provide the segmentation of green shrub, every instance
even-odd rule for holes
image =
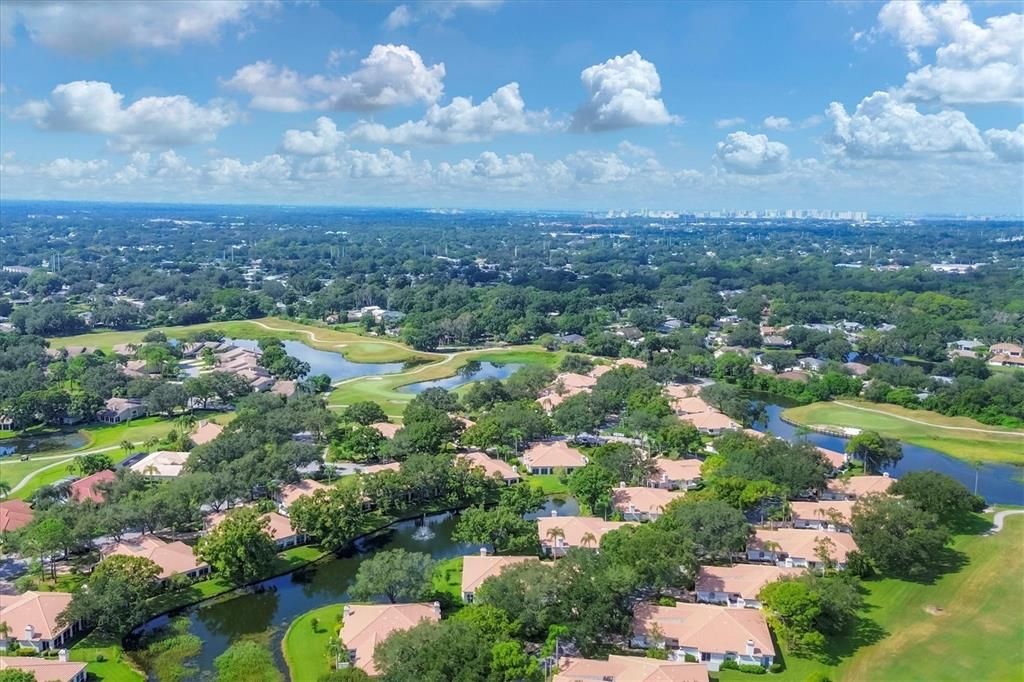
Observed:
[[[753,664],[741,664],[736,667],[740,672],[757,675],[762,675],[767,673],[767,670],[763,667],[759,665]]]
[[[670,597],[660,597],[657,602],[659,606],[673,607],[676,606],[676,600]]]
[[[775,662],[770,666],[769,671],[773,673],[780,673],[784,671],[785,667],[783,663],[779,662]]]
[[[693,663],[698,662],[698,660],[696,656],[692,654],[686,653],[684,657],[684,661],[689,663]]]
[[[719,670],[739,670],[739,664],[733,659],[727,659],[720,664]]]
[[[669,653],[666,649],[658,648],[650,648],[646,650],[646,657],[648,658],[660,660],[668,660]]]
[[[804,682],[831,682],[831,679],[826,673],[818,671],[810,674],[806,677]]]

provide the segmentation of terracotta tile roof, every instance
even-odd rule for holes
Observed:
[[[714,605],[680,603],[673,607],[644,604],[638,605],[634,612],[634,630],[636,634],[647,635],[654,624],[658,625],[664,637],[677,641],[681,647],[694,647],[703,652],[746,652],[747,640],[754,640],[755,654],[775,656],[775,651],[770,633],[763,612],[753,609],[726,608]]]
[[[595,379],[599,378],[609,371],[612,371],[613,367],[609,365],[595,365],[588,374]]]
[[[682,399],[697,396],[701,387],[699,385],[691,384],[669,384],[665,386],[665,394],[672,398]]]
[[[87,500],[99,503],[105,501],[105,494],[100,488],[101,484],[110,483],[116,480],[116,475],[114,471],[107,469],[98,472],[74,482],[69,487],[71,498],[78,502],[82,502]]]
[[[701,468],[703,464],[701,460],[693,458],[679,459],[674,460],[666,457],[659,457],[654,459],[655,467],[655,476],[650,480],[655,481],[665,480],[672,481],[689,481],[701,478]]]
[[[285,397],[289,397],[295,394],[298,388],[297,382],[288,380],[277,380],[270,389],[272,392]]]
[[[301,497],[307,495],[311,495],[319,490],[329,490],[330,487],[312,479],[305,479],[296,483],[291,483],[282,487],[279,493],[279,498],[283,507],[288,507]]]
[[[5,500],[0,503],[0,533],[4,533],[16,530],[29,524],[33,518],[33,511],[29,504],[21,500]]]
[[[855,503],[851,500],[844,500],[840,501],[794,501],[790,503],[794,520],[798,519],[812,521],[828,521],[827,511],[834,510],[840,514],[844,523],[849,524],[852,516],[852,510]]]
[[[556,393],[549,393],[542,396],[536,400],[545,411],[549,412],[566,400],[570,396],[566,394],[561,395]]]
[[[690,423],[699,430],[715,431],[729,429],[737,429],[741,426],[722,413],[716,412],[704,412],[702,413],[680,415],[680,419]]]
[[[564,545],[570,547],[579,547],[583,546],[582,540],[588,533],[594,536],[594,540],[590,547],[597,548],[603,535],[611,531],[631,524],[631,522],[621,522],[607,521],[594,517],[564,516],[545,516],[537,519],[538,525],[538,533],[542,547],[551,547],[553,542],[548,536],[549,531],[554,528],[562,529]]]
[[[685,492],[677,491],[671,491],[660,488],[641,487],[620,487],[613,490],[613,504],[616,509],[624,513],[661,514],[669,503],[684,496]]]
[[[845,465],[847,461],[847,457],[845,453],[840,452],[821,447],[817,447],[817,449],[834,468],[838,469]]]
[[[482,452],[476,451],[472,451],[456,455],[460,458],[468,461],[471,467],[477,467],[482,468],[488,477],[498,474],[505,481],[518,480],[522,477],[511,465],[504,461],[493,458]]]
[[[394,632],[411,629],[424,620],[435,622],[440,621],[440,608],[430,604],[420,603],[416,604],[370,605],[352,605],[346,606],[343,618],[343,625],[339,635],[344,647],[355,652],[354,664],[372,677],[379,673],[373,661],[373,654],[378,644],[384,641]]]
[[[150,559],[162,569],[158,578],[165,579],[177,574],[186,573],[207,565],[196,557],[191,547],[179,541],[167,542],[151,535],[146,535],[134,540],[125,540],[105,548],[103,552],[105,556],[117,555],[134,556]]]
[[[806,570],[799,568],[789,568],[758,564],[736,564],[732,566],[701,566],[696,582],[696,591],[701,592],[738,593],[743,599],[757,599],[761,588],[786,576],[795,576],[803,574]]]
[[[463,593],[473,593],[488,578],[499,575],[507,567],[528,561],[538,561],[538,557],[530,556],[504,556],[468,555],[463,558],[463,569],[461,583],[461,589]]]
[[[34,632],[33,640],[52,640],[67,628],[58,623],[59,614],[70,604],[72,597],[71,593],[57,592],[43,592],[29,591],[17,596],[4,595],[0,604],[0,622],[6,622],[9,628],[9,638],[24,639],[26,626],[31,626]]]
[[[828,532],[805,529],[784,528],[776,530],[758,529],[748,542],[748,548],[756,550],[765,550],[766,543],[773,543],[778,546],[778,550],[769,550],[780,552],[792,557],[805,559],[809,561],[818,561],[816,554],[816,544],[820,538],[828,538],[835,546],[832,552],[832,558],[839,563],[845,563],[849,553],[858,549],[857,545],[851,534],[838,532]]]
[[[370,475],[380,473],[386,471],[391,471],[396,472],[400,471],[401,465],[399,462],[391,462],[386,464],[380,464],[368,465],[359,467],[360,473]]]
[[[69,682],[79,676],[86,667],[86,662],[65,662],[57,660],[32,657],[24,657],[2,656],[0,660],[0,671],[7,670],[19,670],[32,673],[36,680],[51,682]]]
[[[379,422],[377,423],[370,424],[370,427],[375,429],[384,437],[390,439],[394,438],[396,434],[402,427],[402,425],[388,422]]]
[[[561,384],[567,392],[573,391],[578,392],[582,390],[589,390],[598,382],[594,376],[576,373],[560,373],[555,380],[554,385]]]
[[[224,427],[214,422],[203,420],[189,437],[195,445],[202,445],[210,442],[215,439],[224,431]]]
[[[569,446],[565,440],[555,440],[553,441],[545,441],[534,444],[523,453],[522,460],[530,467],[584,467],[588,460],[577,450]]]
[[[615,367],[628,366],[640,369],[647,368],[647,363],[641,360],[633,358],[621,358],[615,361]]]
[[[711,412],[718,412],[702,398],[698,396],[690,396],[671,400],[672,409],[678,414],[693,414]]]
[[[274,510],[261,515],[262,518],[266,518],[268,521],[267,529],[270,536],[275,541],[296,535],[296,531],[292,528],[290,519]],[[217,512],[206,517],[204,521],[204,525],[207,531],[212,530],[218,526],[232,513],[238,509],[235,509]]]
[[[658,660],[644,657],[610,655],[606,661],[590,659],[574,658],[565,659],[559,663],[560,672],[552,678],[554,682],[707,682],[709,678],[706,666],[701,663],[690,663]]]
[[[1014,353],[1018,355],[1024,353],[1024,348],[1018,344],[1010,343],[998,343],[990,345],[989,350],[990,354],[1009,354]]]
[[[130,469],[145,476],[152,476],[168,478],[180,476],[189,457],[189,452],[177,451],[156,451],[149,454],[137,462],[131,465]]]
[[[858,497],[875,493],[886,493],[897,479],[886,476],[854,476],[844,479],[831,479],[827,485],[828,490],[834,493]]]

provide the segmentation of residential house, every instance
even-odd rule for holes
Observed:
[[[298,388],[298,382],[290,380],[278,380],[271,386],[270,391],[283,397],[289,399],[296,395]]]
[[[826,489],[818,496],[823,500],[854,500],[866,495],[887,493],[896,480],[886,474],[879,476],[854,476],[829,480]]]
[[[827,361],[812,357],[804,357],[806,358],[801,358],[797,361],[799,366],[806,371],[818,372],[822,372],[827,365]]]
[[[675,460],[664,457],[656,457],[654,461],[655,468],[651,477],[648,481],[649,486],[671,490],[682,489],[691,489],[698,486],[701,480],[701,468],[703,464],[702,460],[692,458]]]
[[[748,560],[774,563],[782,566],[814,569],[823,567],[819,554],[823,548],[827,548],[830,560],[834,562],[837,568],[844,568],[849,553],[857,550],[857,545],[851,534],[822,532],[793,528],[785,528],[777,530],[757,529],[748,542],[746,556]]]
[[[133,540],[124,540],[102,548],[101,551],[105,557],[116,555],[132,556],[146,558],[156,563],[160,570],[157,578],[162,582],[176,575],[184,575],[193,581],[210,573],[209,565],[199,560],[191,547],[180,541],[168,542],[152,535],[145,535]]]
[[[538,535],[542,549],[546,554],[557,557],[563,556],[569,548],[598,548],[602,537],[607,533],[629,524],[631,522],[621,522],[607,521],[596,517],[560,516],[553,510],[550,516],[538,518]]]
[[[633,521],[651,521],[660,517],[663,513],[666,506],[674,500],[682,497],[686,493],[671,491],[663,488],[651,487],[630,487],[621,482],[619,487],[613,490],[612,501],[614,508],[621,513],[623,519]]]
[[[69,662],[66,652],[62,652],[57,659],[19,656],[6,656],[0,657],[0,673],[7,670],[27,672],[40,682],[87,682],[86,662]]]
[[[628,366],[637,369],[643,369],[647,367],[647,363],[639,359],[626,357],[617,359],[614,363],[615,367],[623,367]]]
[[[148,378],[157,374],[154,367],[151,367],[148,361],[140,359],[133,359],[125,362],[120,368],[121,373],[130,378]]]
[[[716,412],[717,410],[699,396],[694,395],[692,396],[676,398],[671,401],[671,406],[674,412],[678,415],[684,415],[697,414],[711,412]]]
[[[438,622],[441,616],[439,602],[433,604],[419,603],[408,604],[362,605],[349,604],[345,606],[342,627],[339,636],[342,648],[348,652],[348,664],[359,668],[372,677],[380,674],[373,659],[375,648],[395,632],[411,629],[423,621]]]
[[[529,561],[538,561],[536,556],[496,556],[488,555],[486,549],[481,548],[479,555],[468,555],[463,558],[463,565],[461,581],[461,590],[463,602],[472,603],[475,592],[484,581],[491,577],[500,575],[507,567]]]
[[[529,448],[521,455],[523,462],[531,474],[540,475],[553,474],[557,472],[569,473],[585,466],[588,460],[580,451],[569,446],[565,440],[553,440],[536,443]]]
[[[395,424],[388,422],[379,422],[370,424],[370,428],[377,430],[384,438],[393,439],[402,426],[401,424]]]
[[[133,357],[137,354],[138,349],[142,347],[142,344],[136,343],[123,343],[121,344],[114,344],[111,349],[114,354],[127,357]]]
[[[703,664],[674,661],[665,661],[636,656],[610,655],[607,660],[575,658],[566,658],[559,661],[558,672],[551,682],[707,682],[709,678],[707,669]]]
[[[762,337],[762,345],[767,348],[787,348],[791,346],[792,342],[783,336],[776,334],[770,334]]]
[[[949,344],[952,349],[963,352],[968,352],[973,354],[980,348],[984,347],[984,343],[976,339],[969,340],[963,339]]]
[[[261,517],[267,521],[267,532],[276,545],[278,550],[282,550],[305,543],[309,537],[294,530],[289,518],[275,511],[264,513]],[[207,532],[211,531],[221,524],[235,510],[228,510],[209,515],[204,520],[204,527]]]
[[[865,364],[857,362],[845,362],[842,366],[849,374],[860,377],[865,376],[869,370],[869,366]]]
[[[851,500],[836,500],[834,501],[793,501],[789,503],[792,513],[792,523],[794,528],[809,529],[840,532],[851,532],[852,509],[855,503]]]
[[[140,400],[114,397],[106,400],[104,409],[97,413],[97,419],[103,423],[114,424],[127,422],[146,415],[146,410]]]
[[[816,448],[831,466],[837,471],[842,469],[848,464],[848,455],[845,453],[821,447]]]
[[[63,592],[46,592],[28,591],[20,595],[4,595],[0,608],[0,622],[6,623],[8,627],[7,639],[0,639],[0,648],[8,649],[11,641],[16,641],[20,647],[30,648],[38,652],[66,647],[76,635],[80,634],[84,625],[78,621],[65,625],[61,625],[59,617],[71,602],[72,594]]]
[[[116,474],[113,470],[105,469],[71,483],[69,490],[71,499],[77,502],[91,501],[97,503],[101,503],[105,500],[106,494],[104,488],[117,480]]]
[[[684,660],[687,654],[704,664],[709,671],[717,671],[725,660],[735,660],[738,664],[757,665],[767,668],[774,662],[776,654],[771,635],[763,613],[756,609],[731,609],[713,605],[680,603],[675,606],[662,606],[651,604],[639,604],[634,611],[633,644],[643,648],[666,648],[669,652],[669,660]]]
[[[165,451],[161,450],[150,453],[130,466],[130,469],[146,477],[157,480],[169,480],[180,476],[189,458],[189,452],[179,451]]]
[[[795,381],[803,383],[806,383],[810,381],[811,376],[808,372],[800,370],[788,370],[790,371],[779,372],[776,376],[777,378],[791,381]]]
[[[555,339],[560,345],[574,345],[583,344],[586,340],[584,336],[574,333],[573,333],[556,336]]]
[[[516,468],[504,461],[493,458],[482,452],[476,450],[458,454],[457,458],[467,462],[472,467],[481,468],[487,477],[500,477],[508,485],[512,485],[521,481],[521,477]]]
[[[29,524],[33,519],[34,513],[29,504],[22,500],[11,499],[0,502],[0,536],[19,529]]]
[[[699,431],[705,434],[715,436],[721,435],[724,431],[729,430],[739,429],[740,425],[729,417],[716,411],[682,415],[681,414],[680,419],[690,423]]]
[[[736,564],[731,566],[701,566],[696,581],[695,589],[698,601],[741,608],[762,608],[759,596],[761,589],[766,585],[788,576],[796,576],[804,573],[804,569],[757,564]]]
[[[998,343],[992,345],[989,350],[990,353],[989,364],[997,366],[1024,367],[1024,348],[1018,344],[1010,343]]]
[[[197,446],[206,444],[216,439],[224,431],[224,427],[214,422],[203,420],[198,424],[196,429],[190,434],[190,440]]]
[[[282,486],[275,496],[278,503],[279,509],[283,513],[287,513],[287,509],[296,501],[303,496],[312,495],[320,490],[329,491],[330,487],[312,479],[305,479],[294,483],[290,483]]]

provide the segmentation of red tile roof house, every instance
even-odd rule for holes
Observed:
[[[854,500],[869,494],[886,493],[897,480],[886,474],[879,476],[854,476],[829,480],[826,488],[818,497],[822,500]]]
[[[105,499],[104,484],[110,484],[116,481],[117,477],[114,471],[107,469],[98,472],[74,482],[70,485],[69,490],[71,499],[77,502],[91,501],[97,503],[102,503]]]
[[[846,467],[848,463],[848,456],[845,452],[840,452],[821,447],[815,448],[820,452],[833,468],[834,471],[838,471]]]
[[[789,503],[792,511],[792,523],[794,528],[820,530],[836,532],[851,532],[851,525],[852,510],[855,503],[853,500],[835,500],[833,501],[794,501]]]
[[[654,458],[655,469],[654,474],[648,481],[649,487],[662,488],[670,490],[683,489],[691,489],[697,486],[701,480],[701,468],[704,462],[696,458],[675,460],[663,457]]]
[[[287,514],[287,509],[299,498],[307,495],[311,495],[320,490],[330,490],[330,487],[312,479],[305,479],[294,483],[286,484],[279,489],[275,496],[279,509],[282,513]]]
[[[289,518],[275,511],[264,513],[261,517],[268,520],[267,531],[279,550],[303,544],[308,541],[308,537],[294,530]],[[233,510],[228,510],[209,515],[204,520],[204,530],[209,533],[219,525],[231,514]]]
[[[709,435],[716,436],[721,435],[724,431],[734,429],[740,429],[740,425],[726,415],[716,411],[680,415],[679,419],[691,423],[699,432]]]
[[[467,603],[472,603],[475,592],[484,581],[491,577],[499,575],[507,567],[528,561],[539,561],[536,556],[496,556],[488,555],[486,548],[481,548],[479,555],[468,555],[463,558],[463,565],[461,583],[462,600]]]
[[[669,660],[684,660],[687,653],[705,665],[709,671],[717,671],[726,659],[736,660],[739,664],[758,665],[767,668],[774,662],[776,654],[769,629],[763,613],[756,609],[732,609],[713,605],[680,603],[673,607],[644,604],[638,605],[634,611],[633,645],[644,648],[664,648],[669,650]],[[660,635],[657,641],[651,636],[656,625]]]
[[[706,667],[699,663],[691,663],[672,661],[663,661],[643,657],[610,655],[607,660],[568,658],[559,661],[559,671],[551,682],[707,682],[709,679]]]
[[[804,569],[779,567],[773,565],[751,564],[736,564],[732,566],[702,566],[699,571],[695,586],[698,602],[717,604],[740,608],[762,608],[758,596],[763,587],[786,576],[796,576],[804,573]]]
[[[523,453],[521,458],[530,473],[536,475],[544,475],[558,473],[570,473],[576,469],[584,467],[588,462],[587,458],[578,450],[569,446],[565,440],[552,440],[534,444]]]
[[[379,674],[373,659],[375,648],[393,633],[410,629],[423,621],[440,622],[440,603],[429,604],[423,603],[379,605],[346,605],[343,616],[343,623],[339,636],[342,646],[348,653],[349,664],[359,668],[372,677]]]
[[[0,605],[0,622],[6,623],[9,629],[7,638],[0,639],[0,649],[8,649],[10,640],[17,641],[20,647],[30,648],[38,651],[65,648],[75,636],[81,633],[83,625],[80,621],[63,626],[59,622],[59,615],[70,604],[72,597],[70,593],[29,591],[17,596],[3,595]]]
[[[34,513],[30,505],[22,500],[5,500],[0,503],[0,539],[6,533],[17,530],[29,524],[33,519]]]
[[[7,670],[25,671],[33,675],[36,680],[48,682],[87,682],[86,663],[82,662],[71,662],[67,660],[67,653],[62,653],[57,660],[32,657],[0,657],[0,672]]]
[[[552,510],[551,516],[537,518],[538,534],[542,550],[548,555],[555,557],[564,556],[568,549],[581,547],[595,549],[599,547],[601,539],[606,533],[630,524],[630,522],[605,521],[597,517],[558,516],[556,511]]]
[[[464,453],[460,453],[457,457],[468,462],[471,467],[481,468],[487,477],[493,477],[498,476],[504,481],[506,485],[512,485],[521,481],[521,477],[516,468],[506,462],[491,457],[485,453],[478,451],[469,451]]]
[[[370,424],[370,428],[377,430],[384,438],[393,439],[398,431],[402,428],[402,425],[385,422],[380,422],[376,423]]]
[[[224,431],[224,427],[214,422],[204,420],[199,423],[197,427],[190,435],[190,439],[194,445],[204,445],[216,439]]]
[[[665,507],[673,501],[682,497],[685,493],[672,491],[660,488],[642,487],[630,487],[620,483],[619,487],[613,490],[612,501],[614,508],[621,513],[623,519],[631,521],[651,521],[657,519],[663,514]]]
[[[746,556],[748,560],[773,563],[780,566],[817,569],[822,567],[818,553],[819,541],[826,540],[831,543],[830,557],[839,569],[845,568],[848,554],[858,549],[852,535],[847,533],[832,533],[790,528],[774,530],[758,529],[748,541]]]
[[[193,548],[179,541],[167,542],[151,535],[147,535],[133,540],[126,540],[104,547],[101,551],[104,556],[119,555],[142,557],[151,560],[161,568],[158,581],[163,582],[176,575],[184,575],[193,581],[210,573],[210,566],[195,557]]]

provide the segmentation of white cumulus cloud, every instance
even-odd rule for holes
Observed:
[[[338,130],[333,120],[327,117],[319,117],[316,122],[314,130],[304,131],[293,129],[286,130],[283,136],[281,147],[284,152],[292,154],[308,156],[318,156],[331,153],[340,147],[345,141],[345,134]]]
[[[728,135],[725,140],[717,144],[715,157],[725,169],[735,173],[747,175],[763,175],[781,172],[785,167],[789,158],[789,150],[785,144],[769,140],[765,134],[750,134],[744,131],[737,131]]]
[[[725,129],[737,127],[742,125],[746,122],[744,118],[740,117],[733,117],[731,118],[723,118],[715,121],[715,127],[719,129]]]
[[[124,95],[115,91],[109,83],[97,81],[76,81],[56,86],[47,99],[30,101],[16,111],[17,116],[31,119],[40,129],[106,135],[114,147],[121,150],[138,147],[186,145],[213,141],[220,131],[237,120],[237,112],[231,103],[216,100],[203,107],[184,96],[148,97],[140,98],[125,108]]]
[[[990,129],[985,132],[985,136],[989,144],[991,150],[999,160],[1010,162],[1024,162],[1024,123],[1013,130],[997,129]]]
[[[664,103],[659,97],[661,93],[661,83],[655,64],[644,59],[638,52],[634,51],[626,55],[614,57],[601,64],[590,66],[581,73],[581,80],[588,97],[573,115],[572,128],[578,131],[601,131],[641,126],[660,125],[680,122],[679,118],[669,113]]]
[[[225,87],[252,95],[250,106],[255,109],[280,112],[291,112],[302,111],[310,106],[307,100],[308,90],[303,78],[296,72],[284,67],[279,67],[268,61],[258,61],[238,69],[232,78],[221,81]]]
[[[769,130],[780,131],[784,131],[788,130],[792,127],[792,123],[790,119],[786,117],[768,116],[763,121],[763,126]]]

